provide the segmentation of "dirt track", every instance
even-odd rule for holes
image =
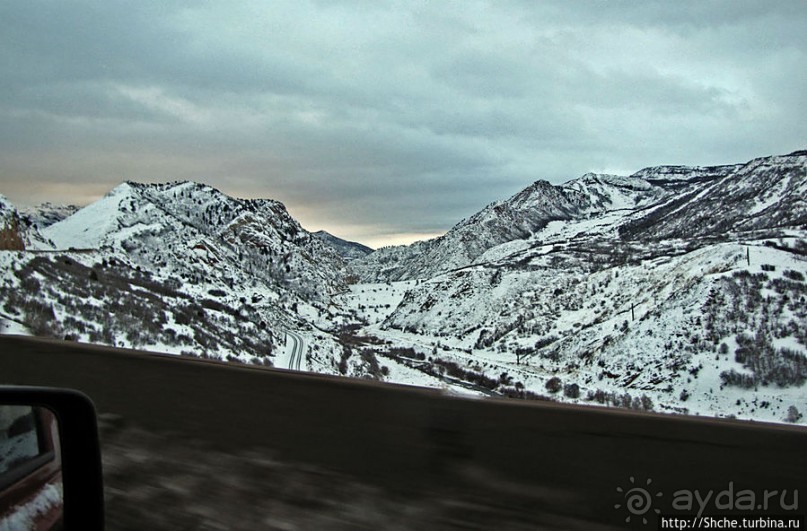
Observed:
[[[0,337],[0,383],[68,387],[82,390],[94,400],[100,413],[114,414],[150,432],[171,434],[176,439],[197,439],[223,453],[271,451],[273,458],[334,471],[388,492],[397,499],[444,495],[484,504],[501,514],[497,528],[528,526],[566,529],[625,528],[625,497],[615,489],[627,490],[653,479],[647,491],[664,493],[653,504],[669,515],[672,494],[681,489],[722,492],[732,483],[734,490],[798,490],[807,497],[807,429],[747,422],[642,414],[618,410],[499,400],[471,400],[447,397],[431,391],[336,378],[76,344],[15,337]],[[641,524],[641,516],[634,514],[631,525]],[[787,513],[782,510],[769,510],[770,515]],[[804,515],[804,500],[796,513]]]

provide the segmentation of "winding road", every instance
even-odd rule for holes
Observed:
[[[295,333],[296,332],[286,331],[287,343],[287,348],[289,348],[289,338],[291,341],[291,354],[289,358],[289,362],[288,369],[297,371],[301,370],[304,353],[304,342],[301,336]]]

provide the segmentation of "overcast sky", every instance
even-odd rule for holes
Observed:
[[[155,182],[191,179],[210,184],[233,196],[278,198],[310,230],[322,229],[374,246],[429,237],[441,233],[494,200],[506,198],[539,178],[559,184],[589,171],[626,173],[657,164],[722,164],[807,148],[807,5],[805,1],[580,2],[558,1],[294,1],[286,2],[57,1],[0,1],[0,193],[21,205],[49,202],[87,204],[124,180]]]

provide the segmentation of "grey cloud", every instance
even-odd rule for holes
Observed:
[[[542,1],[537,7],[531,0],[513,0],[510,4],[518,7],[520,16],[527,20],[557,25],[572,25],[576,27],[619,27],[662,28],[667,31],[688,36],[703,30],[712,31],[717,28],[747,24],[754,24],[767,17],[779,17],[788,19],[804,17],[804,6],[800,0],[785,0],[777,2],[759,2],[755,0],[715,0],[707,2],[669,2],[665,0],[649,0],[637,3],[632,0],[619,0],[590,4],[583,8],[569,8],[568,3],[561,0]]]
[[[532,77],[534,73],[523,64],[505,57],[498,55],[492,50],[465,50],[435,67],[434,76],[443,81],[461,93],[467,93],[474,97],[491,98],[504,98],[525,97],[533,84]]]
[[[362,231],[435,232],[542,177],[559,183],[591,170],[622,168],[630,170],[657,163],[721,164],[804,147],[807,113],[804,104],[807,7],[801,2],[612,2],[581,5],[565,2],[371,2],[361,6],[353,2],[246,2],[30,2],[0,3],[0,193],[23,196],[21,183],[37,181],[43,190],[95,189],[124,179],[165,180],[195,177],[234,194],[280,198],[309,225],[360,226]],[[70,197],[40,197],[56,202]]]

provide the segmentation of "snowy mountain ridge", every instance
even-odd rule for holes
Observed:
[[[708,167],[664,166],[643,169],[630,176],[588,174],[561,185],[555,185],[539,180],[505,201],[492,203],[476,214],[458,223],[443,236],[416,244],[381,249],[351,264],[359,277],[368,282],[404,280],[424,278],[472,264],[494,247],[520,240],[540,240],[554,237],[553,222],[587,223],[599,227],[598,234],[606,224],[623,239],[659,239],[697,235],[703,237],[723,237],[726,230],[741,231],[803,226],[807,221],[805,205],[807,164],[803,152],[796,152],[789,155],[760,158],[744,164]]]
[[[360,243],[346,240],[333,235],[323,230],[312,233],[314,236],[320,239],[330,246],[345,260],[355,260],[364,257],[373,252],[373,249]]]
[[[54,204],[49,202],[45,202],[37,206],[22,208],[20,210],[21,215],[26,216],[31,219],[32,223],[41,231],[47,227],[65,219],[78,211],[80,207],[73,205],[68,205]]]
[[[52,248],[52,243],[41,233],[41,229],[45,226],[39,214],[39,209],[30,209],[22,210],[18,209],[5,197],[0,194],[0,250],[19,250],[27,248]]]
[[[468,258],[467,246],[459,248],[451,233],[478,232],[491,241],[508,234],[487,221],[492,212],[514,212],[530,208],[534,216],[532,233],[491,246],[474,258],[414,278],[392,309],[365,311],[365,333],[391,342],[401,349],[408,345],[451,373],[513,396],[549,396],[571,402],[601,404],[662,411],[798,422],[807,404],[807,283],[807,155],[799,153],[758,159],[742,165],[695,169],[689,175],[680,167],[663,167],[639,171],[649,179],[588,174],[558,187],[540,181],[504,202],[496,203],[452,229],[445,237],[413,246],[415,253],[425,246],[431,254]],[[398,263],[400,277],[424,271]],[[395,250],[406,261],[405,250]]]
[[[538,180],[508,199],[495,202],[459,223],[441,238],[372,252],[328,234],[309,234],[278,201],[234,199],[206,185],[190,182],[158,184],[123,183],[98,201],[67,216],[24,214],[0,199],[5,247],[0,256],[0,321],[38,335],[251,363],[300,366],[312,371],[444,388],[452,392],[555,400],[659,411],[799,422],[807,408],[807,205],[807,151],[737,165],[708,167],[658,166],[627,176],[587,174],[559,186]]]
[[[328,313],[327,306],[333,293],[344,291],[344,260],[332,249],[303,229],[279,201],[234,199],[209,186],[190,182],[147,184],[126,182],[109,191],[103,198],[42,229],[43,241],[28,241],[15,252],[1,254],[0,319],[14,329],[23,327],[35,334],[119,346],[271,364],[277,349],[283,350],[285,329],[311,329],[311,316]]]
[[[108,248],[138,255],[140,262],[154,270],[179,270],[200,260],[220,271],[222,275],[244,269],[268,282],[281,283],[304,294],[321,298],[344,288],[341,272],[345,263],[334,251],[303,229],[288,213],[282,203],[272,200],[243,200],[231,198],[208,186],[190,182],[180,182],[164,184],[143,184],[128,182],[118,186],[100,200],[80,210],[71,216],[44,229],[44,234],[53,241],[58,249],[93,249]]]

